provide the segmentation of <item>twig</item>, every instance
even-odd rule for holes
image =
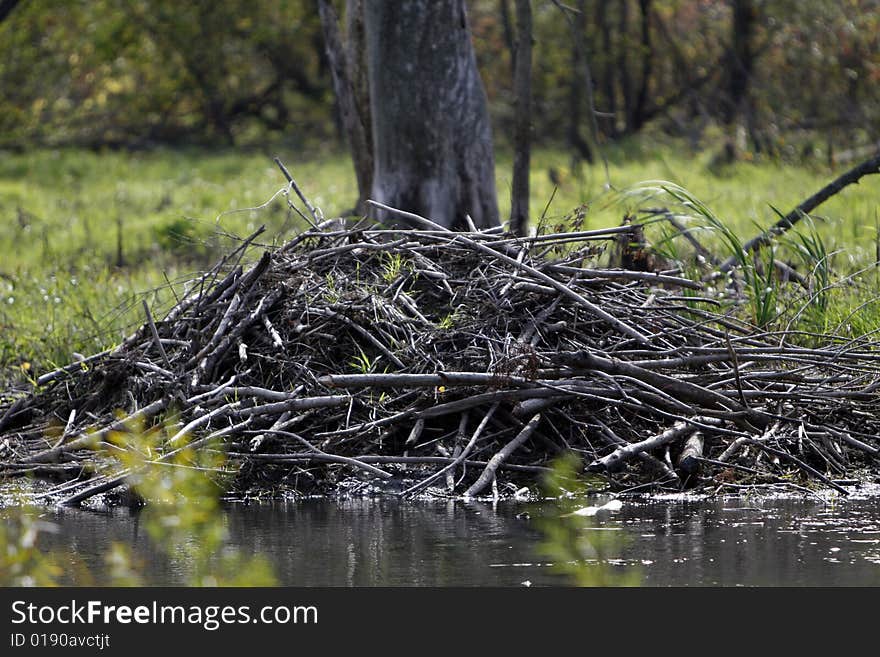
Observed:
[[[291,187],[306,207],[315,222],[312,226],[314,228],[323,221],[323,214],[311,204],[305,196],[286,167],[277,156],[272,158],[287,180]]]
[[[75,439],[66,443],[26,457],[20,462],[27,463],[46,463],[55,461],[65,452],[71,452],[81,449],[92,449],[101,443],[111,433],[124,430],[130,424],[134,424],[152,417],[166,408],[170,400],[165,398],[155,401],[126,417],[116,421],[104,428],[93,433],[83,432]]]
[[[366,471],[386,479],[390,478],[394,475],[388,472],[359,460],[342,456],[327,453],[317,448],[304,438],[296,433],[280,430],[270,429],[263,432],[293,438],[308,448],[324,460],[346,464]]]
[[[588,471],[606,471],[613,472],[617,470],[627,461],[633,458],[641,452],[647,452],[686,436],[695,433],[697,429],[692,422],[682,420],[670,428],[647,439],[621,447],[606,456],[596,460],[587,467]],[[700,423],[712,420],[707,418],[693,418],[693,422]]]
[[[524,263],[518,263],[516,259],[499,252],[460,233],[455,238],[484,253],[521,269],[549,285],[578,303],[596,316],[607,322],[617,330],[644,345],[650,344],[650,340],[644,335],[621,320],[609,314],[570,288],[549,276]],[[367,204],[399,215],[420,222],[433,228],[442,228],[439,224],[409,212],[402,211],[368,199]]]
[[[768,244],[776,237],[786,232],[814,209],[849,185],[857,183],[862,177],[880,172],[880,152],[873,157],[846,172],[802,202],[793,210],[776,222],[771,228],[759,235],[747,241],[742,247],[743,253],[747,254]],[[730,271],[736,264],[738,259],[734,256],[730,256],[720,267],[720,271],[725,272]]]
[[[844,488],[836,483],[832,480],[790,453],[772,447],[762,442],[750,438],[749,443],[780,458],[789,460],[802,470],[822,482],[846,496],[850,493]]]
[[[148,324],[153,337],[154,342],[168,370],[172,370],[172,365],[164,348],[154,321],[148,305],[145,299],[142,299],[142,303]]]
[[[495,478],[495,474],[501,464],[528,439],[537,427],[541,419],[540,413],[535,415],[517,435],[517,436],[502,448],[490,459],[485,468],[478,478],[464,493],[465,498],[477,496]]]
[[[451,463],[429,477],[406,489],[399,495],[402,497],[411,494],[428,486],[442,476],[447,472],[456,468],[464,462],[476,443],[491,418],[500,404],[496,402],[489,409],[474,432],[468,444],[464,447],[459,455]]]
[[[449,465],[457,462],[457,457],[429,456],[388,456],[366,455],[353,458],[361,463],[378,464],[421,465]],[[272,463],[320,461],[334,461],[331,455],[290,453],[268,454],[253,454],[238,452],[228,452],[229,457]],[[553,471],[548,467],[503,463],[498,468],[502,470],[535,474],[543,474]],[[466,459],[462,464],[475,467],[485,467],[488,462],[484,460],[476,460]]]
[[[410,229],[377,229],[371,224],[323,225],[307,230],[282,247],[266,251],[252,268],[240,265],[245,245],[189,284],[161,323],[149,319],[114,349],[50,374],[50,383],[79,368],[60,385],[40,387],[18,399],[0,399],[0,477],[84,469],[100,473],[93,480],[52,487],[46,497],[81,499],[133,479],[106,465],[123,449],[108,437],[137,421],[151,432],[169,406],[184,414],[170,433],[173,442],[237,421],[239,429],[222,432],[224,447],[251,458],[237,476],[242,487],[268,480],[259,469],[288,459],[291,466],[357,462],[419,465],[424,471],[410,493],[445,480],[452,493],[469,474],[497,486],[503,473],[537,473],[560,449],[578,450],[590,464],[609,456],[612,469],[632,455],[645,465],[626,472],[627,487],[681,487],[672,463],[689,437],[704,432],[705,443],[681,464],[735,461],[732,475],[765,470],[768,450],[737,451],[756,440],[797,459],[806,478],[821,483],[825,466],[841,478],[854,476],[853,468],[878,465],[880,422],[875,411],[880,381],[880,338],[873,334],[852,338],[809,334],[813,348],[788,346],[805,337],[790,330],[762,332],[724,312],[698,307],[655,286],[694,287],[678,275],[592,269],[579,266],[596,251],[596,240],[614,241],[617,228],[516,240],[498,231],[452,232],[412,213],[402,213]],[[279,448],[272,431],[294,433],[315,447],[289,455],[265,454]],[[520,432],[538,412],[543,419],[524,450]],[[379,367],[369,374],[353,374],[352,359],[362,356]],[[646,341],[638,340],[594,310],[618,319]],[[480,427],[468,426],[469,409],[480,409]],[[119,421],[113,413],[124,402],[131,416]],[[516,466],[502,460],[518,445]],[[688,477],[688,483],[706,487],[710,480]]]
[[[60,506],[77,506],[84,501],[102,493],[107,492],[125,483],[133,471],[125,468],[123,471],[113,476],[107,476],[101,477],[99,483],[92,485],[81,491],[61,501]],[[249,420],[235,425],[231,425],[165,454],[154,461],[166,462],[185,449],[197,449],[215,439],[244,429],[248,425]]]

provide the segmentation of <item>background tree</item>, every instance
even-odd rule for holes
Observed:
[[[318,4],[327,55],[342,124],[352,157],[359,193],[355,211],[360,214],[366,211],[365,201],[371,193],[374,167],[369,107],[369,97],[364,60],[363,0],[348,0],[346,14],[348,28],[345,44],[340,34],[337,14],[329,0],[318,0]]]
[[[568,142],[577,160],[593,162],[593,154],[589,143],[584,138],[581,131],[584,114],[583,110],[585,90],[585,72],[588,65],[587,60],[587,13],[586,0],[577,0],[570,23],[572,34],[571,63],[569,74],[569,111]],[[592,112],[594,108],[587,108],[587,111]]]
[[[751,127],[754,121],[750,97],[750,88],[754,62],[754,32],[757,16],[757,9],[752,0],[732,0],[731,45],[728,69],[728,95],[723,115],[724,122],[730,129],[737,130],[737,121],[741,118]],[[729,144],[733,154],[742,148],[734,135]],[[758,144],[752,128],[753,143]]]
[[[343,126],[341,105],[334,108],[334,69],[328,57],[316,0],[83,0],[35,2],[0,0],[0,14],[15,5],[0,23],[0,149],[43,146],[136,147],[188,143],[292,147],[309,153],[351,137]],[[880,18],[877,0],[773,0],[571,0],[563,4],[579,12],[562,12],[551,2],[533,3],[533,143],[553,147],[571,142],[578,93],[587,94],[586,84],[574,85],[578,48],[588,52],[601,141],[619,140],[641,132],[687,137],[694,147],[717,147],[717,140],[730,134],[731,97],[743,97],[742,82],[747,79],[748,105],[735,121],[752,137],[743,156],[800,158],[803,154],[840,157],[880,139]],[[514,9],[512,0],[467,0],[475,57],[486,88],[489,114],[501,149],[513,147],[515,94],[513,75]],[[371,126],[363,53],[364,29],[354,8],[364,0],[337,0],[335,7],[344,20],[337,26],[361,124]],[[368,175],[359,175],[368,197],[372,186]],[[570,34],[566,14],[579,25]],[[355,171],[374,169],[358,164]]]
[[[490,227],[499,223],[494,176],[494,157],[491,129],[485,92],[477,68],[464,0],[413,0],[403,3],[392,0],[373,0],[365,4],[365,25],[374,157],[373,199],[394,207],[424,215],[445,226],[453,228],[465,226],[465,215],[469,215],[477,227]]]
[[[647,110],[653,65],[655,58],[651,26],[651,18],[652,0],[639,0],[638,4],[640,12],[640,41],[639,50],[641,61],[641,71],[638,88],[636,92],[632,107],[627,114],[628,120],[628,131],[637,132],[642,128],[647,119]]]
[[[0,23],[10,14],[17,4],[18,4],[19,0],[0,0]]]
[[[511,192],[511,206],[510,229],[514,234],[523,235],[527,232],[530,194],[529,181],[531,149],[531,107],[532,93],[531,88],[532,66],[532,12],[530,0],[516,0],[516,33],[514,77],[516,98],[514,136],[514,157],[513,178]]]

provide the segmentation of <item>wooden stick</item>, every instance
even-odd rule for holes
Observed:
[[[750,441],[755,441],[762,442],[768,440],[773,437],[780,427],[780,423],[776,422],[768,429],[759,438],[755,439],[749,436],[743,436],[736,439],[731,443],[717,459],[718,463],[726,463],[738,453],[742,447]]]
[[[456,459],[460,456],[467,433],[467,427],[469,419],[469,411],[465,410],[461,415],[456,433],[452,456],[452,460]],[[448,492],[451,493],[454,491],[456,478],[456,468],[454,467],[446,472],[446,487]]]
[[[47,463],[55,461],[65,452],[70,452],[80,449],[89,449],[101,443],[112,432],[124,430],[127,424],[147,419],[163,411],[171,400],[164,398],[153,402],[128,416],[115,422],[100,430],[90,433],[83,432],[75,439],[66,443],[24,458],[20,462],[27,463]]]
[[[678,469],[686,475],[691,476],[699,473],[703,452],[704,445],[703,434],[697,431],[688,438],[678,460]]]
[[[585,308],[593,314],[607,322],[618,331],[633,338],[643,345],[649,345],[650,341],[647,337],[621,320],[603,310],[564,284],[525,263],[518,263],[516,259],[493,249],[468,237],[463,233],[458,233],[455,238],[486,254],[519,268],[546,283]],[[442,229],[443,227],[430,220],[415,214],[399,210],[372,200],[367,200],[367,204],[385,210],[421,223],[435,229]]]
[[[768,230],[746,242],[742,248],[746,255],[768,244],[776,237],[786,232],[814,209],[849,185],[857,183],[862,177],[880,172],[880,152],[873,157],[846,172],[801,203],[796,208],[780,219]],[[734,255],[721,264],[720,271],[725,272],[729,271],[736,265],[737,259]]]
[[[356,459],[327,453],[317,448],[304,438],[296,433],[281,430],[269,429],[262,432],[275,434],[293,438],[308,448],[317,455],[321,456],[323,460],[331,461],[349,465],[358,468],[387,479],[393,476],[391,473]]]
[[[419,418],[415,423],[406,441],[405,440],[405,445],[411,445],[416,443],[420,437],[424,429],[425,425],[425,418]]]
[[[561,265],[554,265],[547,268],[553,270],[568,274],[576,274],[580,278],[588,277],[597,279],[643,281],[651,283],[673,285],[701,291],[706,287],[700,282],[680,277],[650,272],[633,271],[620,269],[594,269]]]
[[[168,370],[172,370],[172,366],[167,354],[161,341],[158,331],[147,303],[146,299],[142,299],[142,303],[146,318],[148,324],[155,344]]]
[[[241,401],[237,401],[222,406],[208,413],[198,415],[197,417],[183,427],[173,436],[166,443],[172,447],[178,447],[180,442],[188,437],[192,430],[210,422],[214,418],[230,414],[241,405]]]
[[[789,460],[805,472],[846,496],[850,493],[844,488],[835,482],[790,453],[772,447],[762,442],[752,439],[749,443],[780,458]]]
[[[61,502],[61,506],[76,506],[90,498],[113,489],[125,483],[133,471],[125,469],[113,476],[103,476],[98,484],[90,486],[84,490],[69,497]],[[231,425],[165,454],[154,461],[166,462],[185,449],[196,449],[216,438],[241,430],[248,425],[250,420],[246,420],[236,425]]]
[[[317,383],[332,388],[358,388],[362,387],[389,388],[476,386],[492,385],[497,386],[527,385],[531,386],[535,383],[521,377],[517,377],[477,372],[440,372],[432,374],[412,374],[398,373],[376,374],[325,375],[318,378]]]
[[[230,346],[234,342],[259,319],[263,312],[268,311],[287,291],[283,286],[279,285],[259,301],[256,308],[252,311],[235,326],[218,345],[214,351],[206,356],[203,362],[199,364],[199,369],[207,374],[211,374],[218,361],[222,358]]]
[[[86,365],[102,358],[110,354],[112,350],[108,349],[69,364],[63,367],[42,375],[37,380],[37,386],[44,386],[54,381],[65,374],[71,373],[82,369]]]
[[[314,228],[323,221],[323,215],[309,202],[286,167],[278,157],[273,157],[274,161],[281,171],[294,191],[307,208],[315,223],[311,226]]]
[[[428,456],[395,456],[365,455],[352,458],[362,463],[414,465],[448,465],[456,462],[458,457]],[[302,461],[333,461],[330,455],[290,453],[270,454],[234,452],[227,452],[230,457],[273,463],[295,462]],[[498,469],[538,474],[551,473],[551,468],[546,467],[514,464],[502,463]],[[485,467],[488,462],[484,460],[475,460],[467,459],[461,464],[477,467]]]
[[[490,459],[485,468],[478,478],[464,493],[464,498],[473,497],[480,493],[484,488],[492,482],[500,465],[509,458],[511,454],[523,444],[531,435],[537,427],[541,419],[541,413],[535,414],[522,430],[518,433],[516,437],[509,442],[503,447]]]
[[[263,324],[270,336],[275,347],[279,349],[283,349],[284,345],[280,335],[271,322],[265,312],[262,316],[262,320]]]
[[[674,441],[697,431],[697,427],[687,421],[683,420],[678,422],[672,427],[647,439],[621,447],[606,456],[596,460],[588,466],[587,471],[606,471],[613,472],[618,470],[627,461],[633,458],[640,452],[647,452]],[[692,418],[696,422],[705,422],[707,418]]]
[[[682,236],[692,245],[697,253],[708,263],[714,266],[719,264],[718,258],[711,252],[707,249],[693,236],[692,229],[685,226],[679,222],[673,214],[666,208],[660,208],[647,211],[651,214],[660,215],[664,217],[678,232]]]
[[[232,414],[238,417],[245,417],[257,415],[276,415],[286,411],[305,410],[319,408],[329,408],[342,406],[350,402],[352,398],[346,395],[324,396],[297,398],[235,410]]]
[[[645,452],[641,452],[637,454],[637,458],[651,468],[661,473],[672,482],[676,484],[681,484],[680,479],[677,473],[662,460],[657,458],[652,455]],[[613,432],[605,423],[595,417],[594,421],[600,426],[602,436],[606,438],[611,443],[619,447],[624,447],[630,444]]]
[[[401,497],[411,494],[428,486],[443,475],[448,471],[457,467],[465,460],[473,448],[491,418],[499,406],[499,402],[495,402],[487,412],[473,434],[470,440],[456,459],[444,468],[400,493]]]
[[[26,397],[22,397],[11,404],[7,410],[0,417],[0,431],[5,430],[7,426],[12,425],[16,416],[24,414],[27,415],[33,410],[28,405],[33,403],[33,399]]]

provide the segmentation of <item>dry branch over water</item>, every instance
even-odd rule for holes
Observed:
[[[260,231],[201,277],[162,319],[145,308],[145,324],[116,348],[39,377],[40,389],[0,408],[0,478],[32,473],[62,480],[46,496],[59,503],[77,504],[125,484],[132,474],[112,455],[121,448],[112,433],[162,425],[167,437],[152,461],[162,464],[183,449],[215,448],[219,440],[236,468],[238,489],[268,488],[327,493],[342,479],[361,478],[370,488],[406,495],[429,492],[458,495],[481,495],[491,484],[528,482],[563,451],[572,450],[617,490],[673,489],[781,482],[795,486],[812,483],[847,493],[840,482],[873,469],[880,454],[880,349],[868,338],[845,341],[828,336],[823,348],[798,347],[787,334],[763,334],[701,299],[700,283],[664,274],[590,268],[597,247],[614,241],[621,228],[519,238],[497,231],[449,232],[423,218],[393,211],[410,229],[326,221],[279,248],[265,249],[250,268],[240,263]]]

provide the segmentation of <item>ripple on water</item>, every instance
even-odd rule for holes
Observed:
[[[423,501],[402,503],[392,498],[336,500],[319,499],[227,505],[229,545],[248,553],[265,555],[272,563],[282,584],[293,586],[348,585],[522,585],[526,581],[535,586],[564,584],[536,550],[541,537],[534,519],[540,515],[541,505],[511,502],[494,505],[481,502]],[[637,568],[645,585],[777,585],[880,586],[880,498],[860,495],[823,502],[813,497],[784,496],[765,499],[712,499],[687,495],[665,495],[652,498],[623,499],[619,509],[584,520],[598,521],[585,537],[607,530],[623,538],[623,547],[606,562],[621,568]],[[47,545],[100,571],[112,541],[124,542],[151,567],[151,583],[178,584],[185,579],[187,564],[162,562],[156,558],[136,514],[120,509],[98,513],[85,510],[46,510],[41,516],[55,525],[59,532],[46,536]],[[608,503],[607,496],[588,501],[598,506]],[[0,490],[0,501],[11,498],[7,491]]]

